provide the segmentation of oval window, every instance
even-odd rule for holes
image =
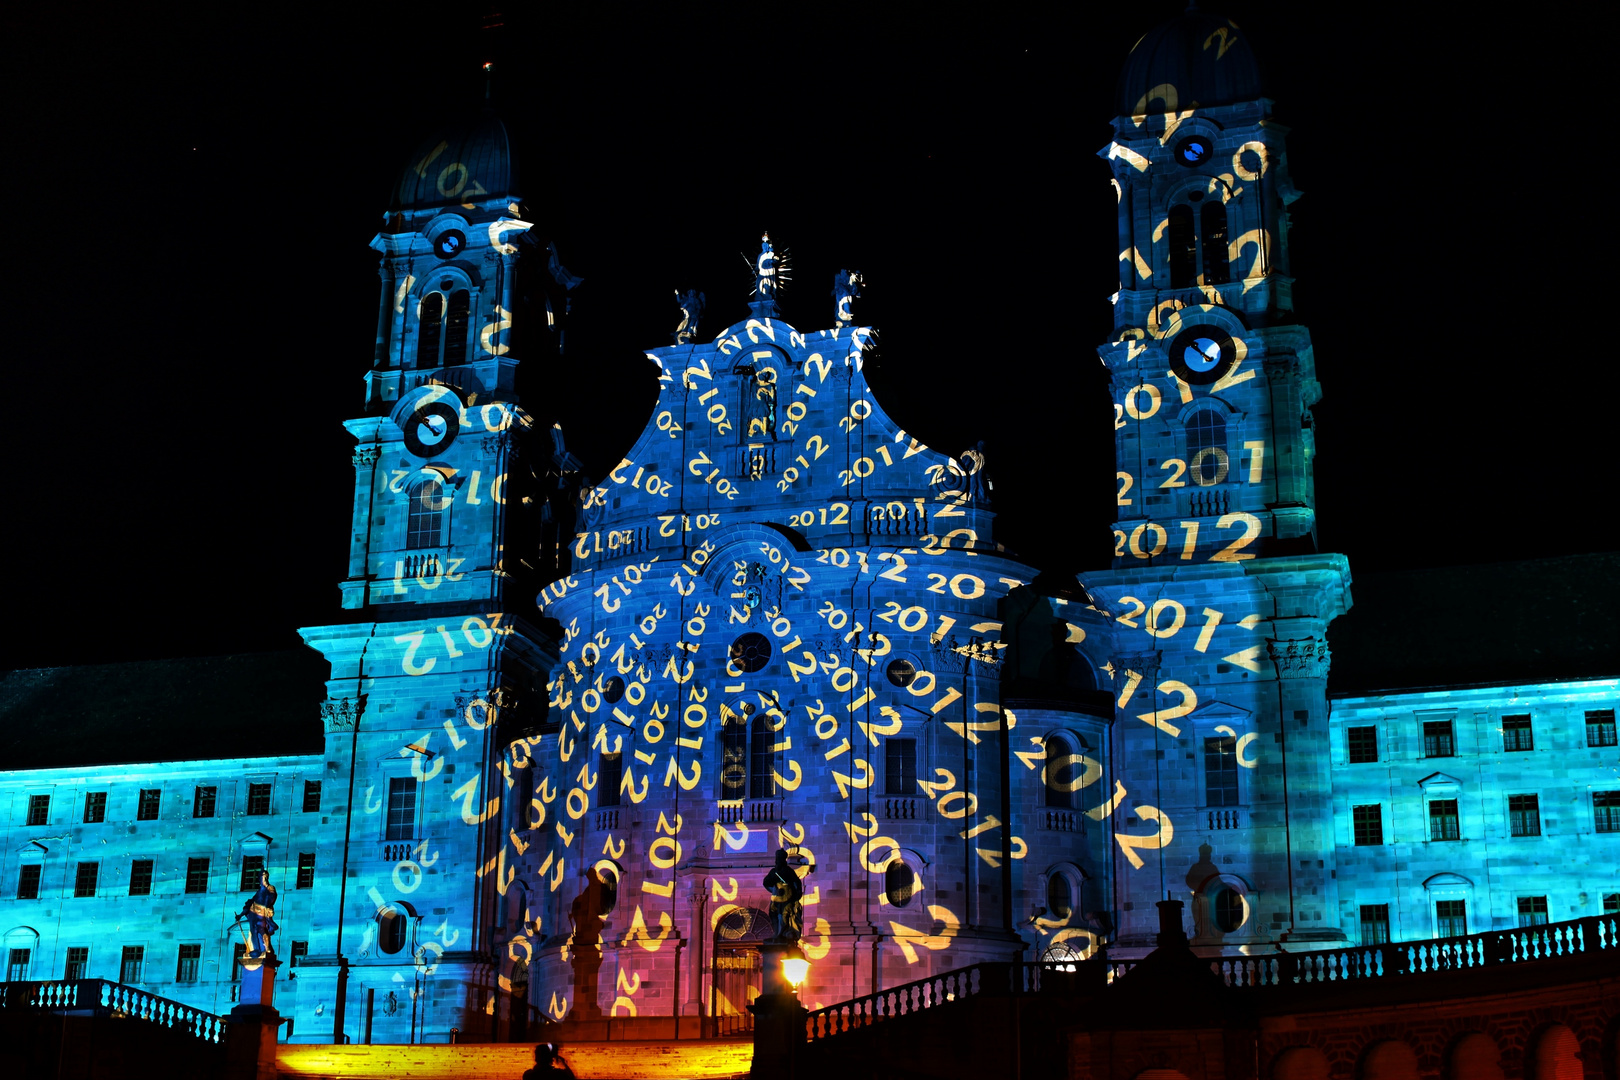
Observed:
[[[399,910],[389,907],[378,914],[379,927],[378,940],[380,951],[391,955],[399,953],[404,948],[406,937],[406,916]]]
[[[1247,907],[1244,897],[1235,890],[1226,887],[1215,895],[1213,903],[1213,918],[1218,929],[1227,934],[1241,927],[1246,919]]]
[[[616,675],[606,681],[603,686],[602,695],[605,702],[609,704],[615,704],[623,698],[626,687],[625,681],[620,677]]]
[[[897,907],[906,907],[917,891],[917,881],[915,873],[904,861],[897,857],[892,859],[884,872],[884,883],[885,895],[890,904]]]
[[[908,687],[916,679],[916,669],[912,663],[904,659],[897,659],[890,662],[886,669],[886,675],[891,684],[898,687]]]

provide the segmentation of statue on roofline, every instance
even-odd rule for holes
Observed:
[[[861,297],[865,278],[859,271],[840,270],[836,273],[832,295],[835,301],[835,328],[841,328],[854,325],[855,320],[851,310],[853,301]]]
[[[684,293],[677,289],[675,293],[678,305],[682,309],[683,319],[676,329],[674,336],[675,344],[691,344],[695,340],[700,320],[704,310],[706,298],[705,294],[696,290],[688,290]]]

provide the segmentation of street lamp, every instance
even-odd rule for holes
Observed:
[[[810,966],[809,960],[796,944],[783,953],[781,962],[784,976],[791,988],[796,994],[807,977]]]

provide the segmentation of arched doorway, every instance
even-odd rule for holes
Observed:
[[[1491,1037],[1479,1032],[1471,1032],[1461,1037],[1453,1047],[1448,1059],[1446,1077],[1450,1080],[1505,1080],[1505,1075],[1501,1067],[1499,1047]]]
[[[753,1028],[753,1016],[748,1007],[761,993],[763,965],[759,945],[771,937],[773,930],[768,914],[757,909],[728,905],[729,910],[722,908],[715,921],[709,1000],[710,1037],[749,1033]]]
[[[1585,1074],[1579,1053],[1579,1043],[1571,1028],[1561,1024],[1554,1024],[1542,1032],[1535,1044],[1533,1059],[1533,1070],[1529,1075],[1535,1080],[1583,1080]]]
[[[1363,1056],[1360,1074],[1361,1080],[1419,1080],[1418,1061],[1415,1053],[1406,1042],[1398,1040],[1386,1040],[1372,1045]]]
[[[1330,1080],[1330,1065],[1324,1054],[1316,1048],[1295,1046],[1284,1050],[1273,1062],[1272,1080]]]

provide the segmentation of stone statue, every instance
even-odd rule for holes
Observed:
[[[974,448],[964,451],[959,458],[959,468],[966,479],[967,494],[970,501],[982,504],[988,504],[990,486],[985,471],[986,460],[985,451],[985,443],[981,439]]]
[[[840,328],[854,325],[854,318],[852,312],[852,302],[862,296],[861,288],[864,283],[864,277],[859,271],[840,270],[836,273],[832,295],[835,301],[835,327]]]
[[[788,253],[785,249],[779,252],[774,249],[766,232],[761,239],[760,253],[755,260],[744,257],[750,268],[754,281],[749,307],[755,318],[761,319],[779,317],[780,313],[776,303],[778,294],[789,279],[789,264]]]
[[[704,310],[706,298],[704,293],[694,290],[680,291],[676,289],[675,296],[683,314],[683,319],[676,329],[674,336],[675,344],[690,344],[695,340],[700,320]]]
[[[245,921],[252,939],[247,956],[261,958],[273,953],[271,937],[279,928],[274,918],[274,907],[277,891],[269,882],[267,871],[261,870],[258,890],[244,904],[238,923]]]
[[[774,932],[772,941],[798,942],[802,935],[802,884],[797,874],[787,861],[788,857],[785,849],[777,849],[775,856],[775,863],[762,882],[763,886],[772,892],[769,912]]]

